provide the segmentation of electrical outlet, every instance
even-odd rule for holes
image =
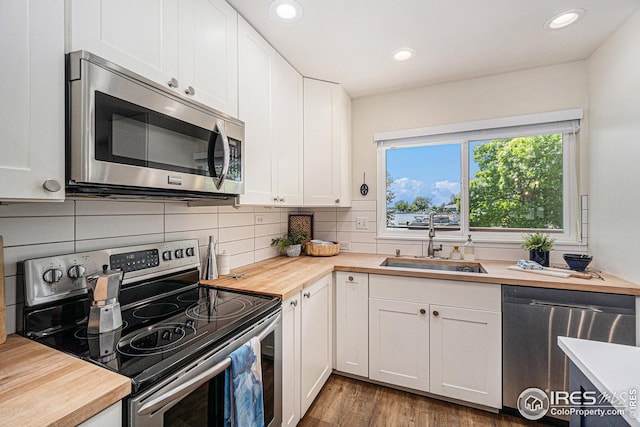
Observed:
[[[368,218],[366,217],[357,217],[356,220],[356,229],[361,230],[367,230],[368,228]]]
[[[255,224],[263,224],[264,222],[264,216],[262,215],[255,215]]]
[[[350,242],[346,242],[342,241],[340,243],[339,241],[340,249],[341,250],[350,250]]]

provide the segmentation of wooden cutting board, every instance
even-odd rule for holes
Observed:
[[[6,320],[5,297],[4,272],[3,242],[3,239],[0,235],[0,344],[3,344],[6,340]]]

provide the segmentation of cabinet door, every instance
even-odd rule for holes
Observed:
[[[245,122],[245,156],[244,195],[240,197],[241,204],[274,204],[275,178],[275,172],[272,163],[273,150],[272,127],[272,93],[273,69],[276,56],[275,50],[245,21],[239,17],[238,27],[239,97],[239,118]]]
[[[299,206],[303,204],[303,78],[285,59],[278,55],[276,63],[274,87],[275,85],[273,110],[274,114],[273,140],[274,144],[274,164],[277,186],[278,205]]]
[[[45,1],[3,0],[0,4],[0,50],[3,56],[3,75],[0,81],[0,92],[3,96],[0,104],[0,199],[27,200],[64,200],[64,10],[64,3],[59,1]],[[42,185],[48,180],[56,181],[61,188],[57,191],[46,191]]]
[[[305,413],[322,388],[332,371],[332,323],[331,319],[332,305],[331,287],[333,275],[329,274],[302,291],[302,319],[301,374],[301,417]]]
[[[226,113],[234,117],[238,116],[237,33],[237,12],[223,0],[195,0],[187,1],[181,0],[180,5],[179,18],[179,77],[180,89],[184,92],[189,86],[194,89],[193,99]]]
[[[428,305],[408,302],[370,298],[369,303],[370,333],[369,344],[369,378],[388,383],[423,391],[429,391],[429,328]]]
[[[125,68],[135,72],[160,84],[166,84],[172,78],[178,78],[178,0],[70,0],[69,5],[70,28],[67,51],[86,50]]]
[[[300,411],[301,409],[300,401],[301,397],[300,384],[300,377],[301,367],[300,362],[301,340],[301,295],[297,294],[283,303],[282,324],[283,343],[282,356],[282,364],[283,368],[282,381],[282,412],[283,426],[292,427],[298,424],[301,417]]]
[[[432,393],[496,408],[502,408],[501,375],[501,314],[495,312],[431,305],[430,310],[431,353],[430,366],[430,389]]]
[[[338,124],[337,109],[339,86],[336,84],[305,78],[304,83],[304,204],[312,206],[337,206],[340,202],[340,136]]]
[[[336,272],[336,279],[336,365],[336,370],[365,377],[369,375],[369,355],[368,324],[369,320],[368,311],[369,307],[368,300],[368,274],[341,272]]]

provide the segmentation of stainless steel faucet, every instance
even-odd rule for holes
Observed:
[[[435,252],[443,251],[442,250],[442,244],[440,244],[438,248],[434,248],[433,239],[435,237],[434,218],[434,214],[432,211],[429,216],[429,224],[430,222],[429,233],[428,254],[428,258],[435,258]]]

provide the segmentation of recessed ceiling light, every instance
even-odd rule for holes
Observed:
[[[545,23],[545,28],[549,30],[555,30],[559,29],[564,28],[576,22],[585,15],[586,11],[583,9],[574,9],[565,11],[554,16]]]
[[[303,14],[303,10],[301,5],[294,0],[274,0],[270,5],[270,13],[273,18],[281,22],[295,22],[301,19]]]
[[[412,49],[407,47],[403,47],[398,49],[394,51],[392,55],[394,60],[399,61],[403,61],[407,60],[411,58],[415,55],[415,51]]]

